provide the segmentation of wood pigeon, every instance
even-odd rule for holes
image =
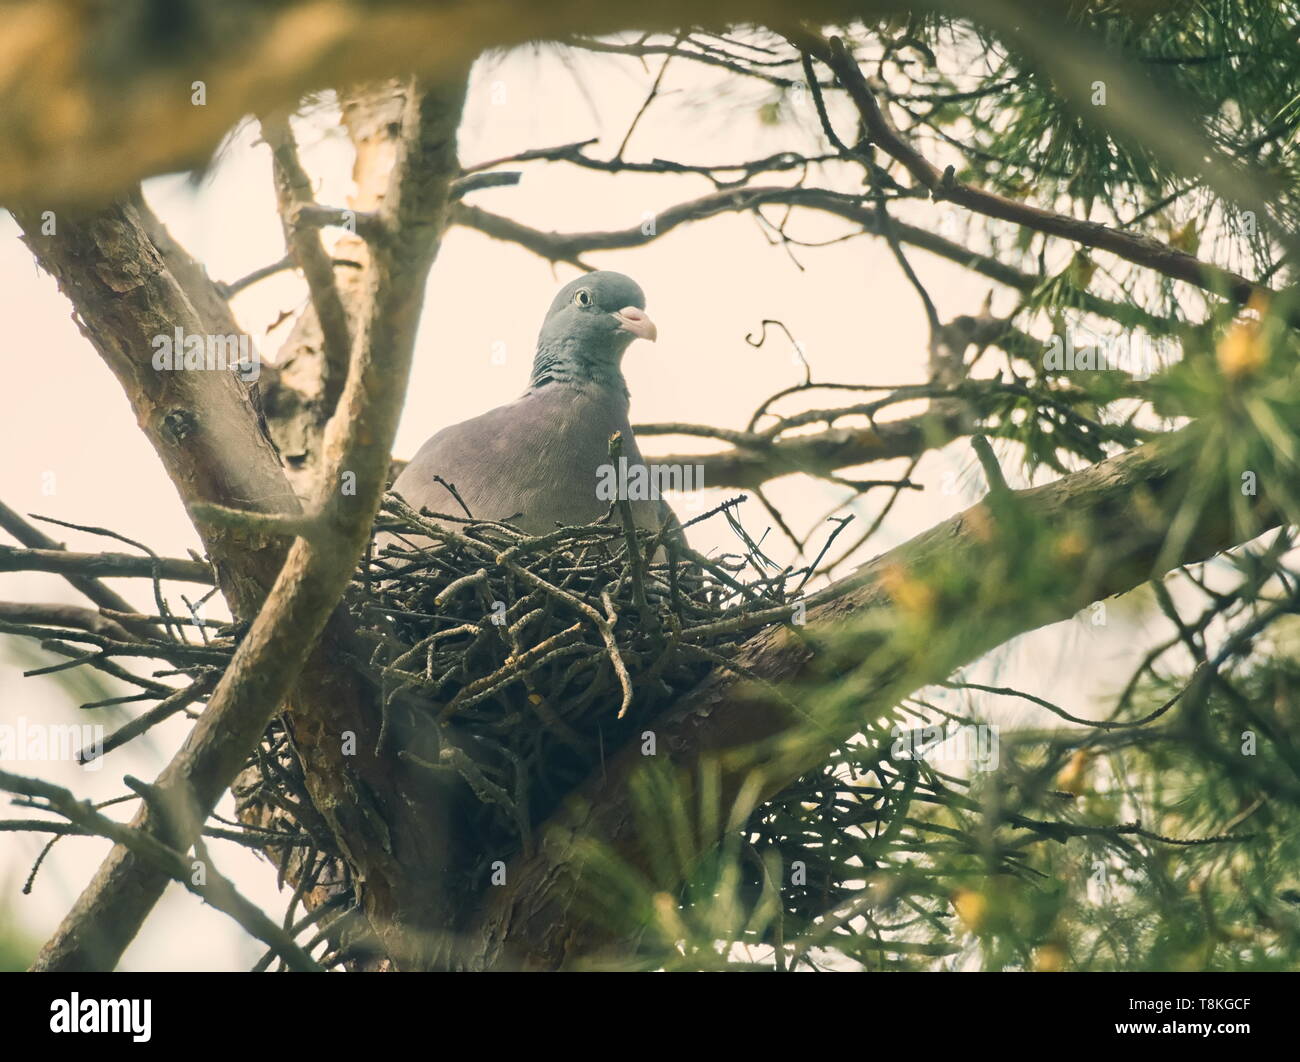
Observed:
[[[658,330],[645,312],[645,297],[636,282],[615,271],[594,271],[567,284],[557,293],[542,323],[529,386],[520,399],[441,430],[424,443],[391,488],[416,509],[463,516],[462,508],[437,477],[454,487],[474,520],[508,521],[531,534],[547,533],[560,525],[589,524],[609,512],[611,474],[610,437],[619,431],[626,468],[646,467],[628,422],[629,394],[620,366],[627,347],[637,338],[655,341]],[[657,531],[665,522],[680,527],[668,504],[642,490],[626,491],[636,525]]]

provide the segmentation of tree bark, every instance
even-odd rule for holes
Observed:
[[[458,173],[454,142],[464,93],[464,79],[435,93],[412,93],[407,101],[406,136],[386,208],[386,239],[379,253],[340,411],[326,430],[311,534],[285,551],[280,538],[223,516],[221,509],[269,516],[254,527],[301,511],[243,386],[231,372],[157,372],[151,363],[152,336],[211,332],[148,235],[139,210],[127,201],[95,213],[62,218],[58,237],[42,237],[36,216],[19,215],[33,248],[76,307],[85,333],[120,379],[143,427],[192,513],[233,612],[255,620],[189,740],[155,785],[178,805],[175,815],[158,814],[151,803],[132,823],[139,830],[159,833],[184,850],[287,696],[312,649],[316,653],[293,697],[293,736],[316,752],[309,779],[317,803],[355,869],[368,915],[385,945],[398,955],[431,904],[429,883],[441,869],[427,816],[409,797],[421,789],[377,755],[378,713],[358,674],[337,664],[349,646],[345,621],[336,615],[322,644],[316,643],[362,552],[383,490],[428,271],[443,232],[450,186]],[[120,844],[114,849],[36,962],[36,969],[90,969],[114,965],[166,885],[167,875]],[[344,736],[354,736],[359,755],[344,755]],[[355,493],[341,489],[343,476],[355,477]]]

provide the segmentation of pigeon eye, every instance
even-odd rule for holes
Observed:
[[[575,293],[574,300],[577,305],[584,308],[592,305],[593,299],[591,293],[586,289],[580,289]]]

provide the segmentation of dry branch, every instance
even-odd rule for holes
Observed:
[[[810,36],[799,38],[813,54],[828,64],[846,88],[857,109],[870,141],[896,160],[935,200],[950,201],[986,216],[1013,223],[1086,246],[1108,251],[1127,261],[1241,303],[1274,294],[1268,287],[1152,238],[1122,231],[1100,223],[1067,216],[956,181],[950,171],[941,171],[905,140],[878,101],[877,94],[840,38],[822,39]]]
[[[156,574],[159,578],[211,585],[214,580],[210,567],[198,561],[175,558],[162,558],[156,561],[146,556],[112,553],[79,553],[54,549],[21,549],[0,545],[0,571],[39,571],[59,574],[74,578],[130,577],[151,578]],[[134,610],[129,603],[115,595],[97,603],[117,611],[130,612]]]

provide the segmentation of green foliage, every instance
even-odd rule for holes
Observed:
[[[588,853],[589,900],[600,903],[610,926],[635,943],[640,968],[711,969],[722,967],[916,969],[941,968],[1122,970],[1293,969],[1300,961],[1300,732],[1295,713],[1300,666],[1250,658],[1222,693],[1190,694],[1156,726],[1140,723],[1180,692],[1178,682],[1150,682],[1131,700],[1124,726],[1103,733],[1078,730],[1004,735],[999,769],[959,777],[896,754],[900,731],[877,728],[843,746],[834,759],[752,812],[719,849],[704,856],[681,794],[660,771],[640,794],[637,827],[657,834],[660,866],[640,874],[600,851]],[[685,869],[691,872],[684,888],[666,886]],[[1245,754],[1248,733],[1261,740]]]
[[[976,756],[945,770],[917,751],[947,735],[939,726],[989,727],[991,717],[952,697],[960,682],[914,694],[884,721],[861,719],[862,703],[880,703],[882,674],[892,689],[915,689],[914,664],[970,659],[980,651],[955,615],[982,616],[981,644],[998,644],[1000,618],[1068,595],[1087,568],[1124,549],[1123,541],[1089,542],[1069,522],[1040,523],[995,489],[988,499],[987,551],[978,569],[948,562],[940,550],[924,574],[895,572],[884,581],[895,608],[866,616],[876,639],[864,643],[862,622],[817,646],[835,670],[787,691],[822,727],[860,729],[824,763],[766,802],[742,793],[724,813],[712,795],[710,821],[732,822],[721,850],[709,852],[710,823],[691,823],[687,796],[666,769],[651,773],[638,799],[638,829],[652,835],[658,866],[633,870],[605,851],[588,852],[592,890],[643,968],[712,969],[717,967],[1052,970],[1281,970],[1300,965],[1300,572],[1295,572],[1292,527],[1154,585],[1154,600],[1170,626],[1098,723],[1016,690],[972,686],[974,692],[1031,701],[1065,721],[1054,729],[993,727],[1001,754],[994,770]],[[1178,446],[1192,451],[1173,487],[1179,503],[1163,534],[1172,552],[1209,517],[1230,522],[1232,541],[1250,541],[1267,525],[1299,523],[1300,385],[1295,334],[1281,305],[1221,317],[1187,336],[1183,359],[1123,397],[1140,400],[1163,422],[1196,422]],[[1020,425],[1042,425],[1041,398],[991,389],[980,391],[981,412],[1023,410]],[[1089,394],[1083,377],[1059,388],[1064,417]]]

